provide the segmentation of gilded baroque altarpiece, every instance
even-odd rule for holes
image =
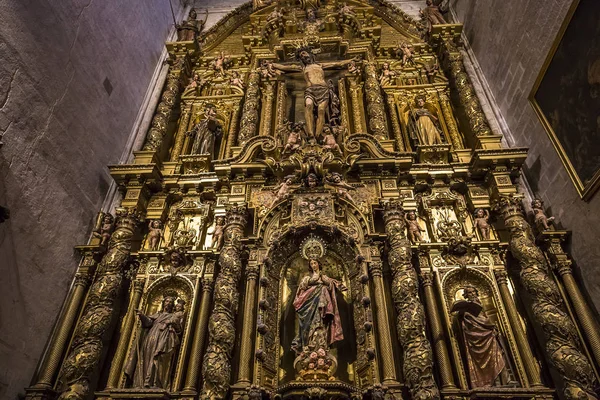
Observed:
[[[600,330],[575,281],[563,243],[569,232],[556,229],[540,201],[533,201],[534,215],[526,215],[515,183],[528,150],[501,146],[501,136],[492,132],[463,65],[460,37],[463,25],[448,23],[442,11],[429,0],[417,22],[386,1],[284,0],[265,3],[259,0],[239,7],[205,33],[194,10],[178,28],[178,41],[167,43],[169,72],[142,150],[134,152],[134,163],[108,166],[124,197],[114,213],[99,213],[90,242],[76,247],[82,257],[72,289],[27,394],[27,399],[479,399],[597,399]]]

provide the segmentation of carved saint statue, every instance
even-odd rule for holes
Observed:
[[[438,119],[426,106],[426,101],[424,96],[419,95],[415,99],[415,107],[410,110],[411,118],[413,127],[412,132],[412,136],[417,139],[420,145],[434,145],[443,143],[440,130],[437,125]]]
[[[199,154],[209,154],[214,157],[215,147],[215,139],[222,134],[222,127],[220,123],[217,119],[217,112],[214,105],[210,104],[206,106],[204,113],[204,119],[194,126],[194,128],[186,134],[193,137],[193,142],[191,152],[192,155]]]
[[[133,379],[132,388],[156,388],[169,389],[173,364],[180,342],[183,319],[183,303],[180,301],[179,311],[175,311],[175,299],[170,296],[165,296],[162,303],[162,310],[155,314],[148,316],[137,310],[136,311],[145,332],[138,341],[136,348],[126,367],[126,375]]]
[[[182,22],[182,24],[176,26],[177,31],[178,41],[195,41],[198,35],[204,27],[206,21],[197,20],[197,14],[196,10],[192,8],[189,12],[188,19]]]
[[[488,211],[484,209],[480,208],[476,210],[474,217],[476,227],[484,240],[490,240],[490,230],[489,219],[490,215]]]
[[[472,285],[466,285],[463,290],[463,296],[465,300],[458,301],[453,304],[451,312],[455,313],[464,345],[464,351],[467,362],[469,379],[472,388],[506,385],[510,383],[510,375],[508,371],[508,365],[495,323],[490,321],[482,307],[478,294],[478,290]]]
[[[433,25],[448,24],[447,23],[440,10],[439,6],[434,5],[432,0],[426,0],[426,7],[420,11],[421,16],[426,20],[428,27],[428,32],[431,32]]]
[[[312,258],[309,262],[309,274],[303,277],[300,283],[293,303],[298,319],[298,332],[292,343],[292,350],[299,354],[305,351],[327,350],[333,343],[344,339],[341,321],[336,300],[336,290],[346,291],[346,287],[340,282],[327,276],[322,272],[320,263]]]
[[[328,84],[325,80],[325,76],[324,69],[331,68],[341,68],[350,64],[351,60],[317,63],[311,48],[307,45],[296,49],[296,58],[300,63],[300,65],[286,65],[273,63],[273,67],[284,72],[303,72],[304,77],[307,85],[304,96],[305,100],[305,120],[309,137],[314,138],[318,138],[321,136],[325,123],[337,119],[340,111],[334,105],[339,104],[339,100],[333,89],[333,84]],[[314,114],[316,109],[316,119]]]

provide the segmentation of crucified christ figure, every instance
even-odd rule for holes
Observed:
[[[296,50],[296,59],[300,62],[300,66],[296,64],[286,65],[275,63],[271,65],[276,69],[283,72],[303,72],[307,86],[305,90],[305,119],[308,136],[312,139],[316,139],[321,137],[326,118],[328,116],[329,123],[339,115],[339,100],[333,88],[333,82],[326,83],[324,69],[337,68],[342,68],[350,64],[354,60],[347,60],[331,62],[326,62],[316,63],[314,55],[310,47],[305,46]],[[316,116],[314,115],[315,107],[317,111]]]

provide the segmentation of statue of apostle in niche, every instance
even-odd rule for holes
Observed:
[[[132,388],[154,388],[169,389],[174,361],[181,339],[184,309],[185,302],[179,299],[177,307],[175,303],[175,298],[171,296],[164,296],[162,304],[162,310],[155,314],[148,316],[137,310],[136,311],[141,323],[144,333],[136,343],[136,347],[126,366],[125,372],[128,377],[133,380]]]
[[[310,139],[317,139],[321,137],[325,123],[331,123],[339,118],[339,100],[333,86],[333,82],[326,83],[324,69],[333,68],[342,68],[350,64],[352,60],[337,61],[331,62],[323,62],[319,63],[315,61],[315,56],[310,46],[302,46],[296,49],[295,56],[301,65],[286,65],[273,63],[274,68],[283,72],[303,72],[304,77],[307,85],[304,96],[305,100],[305,117],[307,132]]]
[[[415,98],[415,107],[409,110],[412,135],[412,138],[417,140],[420,145],[432,145],[443,144],[441,133],[441,131],[438,127],[438,118],[427,108],[425,96],[420,95]]]
[[[198,35],[204,27],[206,20],[197,20],[197,12],[193,7],[189,12],[188,19],[184,21],[176,26],[177,32],[177,41],[195,41]],[[208,16],[208,9],[205,15]]]
[[[215,149],[215,139],[222,134],[222,127],[220,123],[217,119],[217,114],[216,107],[209,103],[204,110],[204,118],[199,123],[195,125],[193,129],[185,134],[193,137],[193,142],[190,154],[192,155],[205,154],[209,154],[214,157]]]
[[[463,290],[463,296],[465,300],[461,300],[454,303],[451,310],[456,316],[460,333],[464,346],[464,353],[466,358],[469,378],[472,388],[496,386],[502,386],[511,384],[508,364],[498,330],[493,322],[489,320],[482,306],[477,288],[471,285],[466,285]]]

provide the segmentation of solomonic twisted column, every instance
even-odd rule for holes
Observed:
[[[403,359],[403,369],[406,383],[409,388],[412,399],[423,400],[429,400],[440,399],[439,391],[433,377],[432,348],[425,334],[425,312],[419,298],[419,284],[417,274],[412,264],[411,246],[405,232],[406,226],[403,209],[399,200],[391,200],[384,204],[384,221],[389,247],[388,260],[392,273],[392,297],[397,315],[397,331],[404,354]]]
[[[517,195],[501,196],[496,205],[496,210],[502,214],[506,226],[510,233],[509,249],[512,255],[519,261],[521,282],[530,296],[532,303],[532,311],[536,324],[540,326],[546,338],[546,344],[545,349],[550,360],[563,377],[565,382],[564,393],[566,399],[597,399],[594,389],[598,386],[590,361],[583,353],[577,330],[574,324],[566,310],[559,291],[551,275],[544,255],[540,248],[536,246],[532,230],[525,218],[521,206],[521,196]]]
[[[239,300],[240,295],[238,289],[242,274],[241,245],[241,240],[247,220],[247,207],[234,204],[227,210],[226,219],[226,225],[224,234],[225,240],[219,259],[220,272],[216,279],[214,291],[214,309],[209,321],[209,343],[204,357],[203,368],[203,382],[202,399],[224,399],[230,386],[232,353],[235,340],[235,320],[238,312]]]
[[[97,368],[111,323],[115,304],[123,281],[123,271],[128,262],[135,230],[139,222],[135,209],[120,208],[116,212],[117,217],[116,228],[110,239],[107,252],[98,265],[95,280],[90,289],[86,305],[75,331],[70,349],[59,375],[58,398],[74,400],[84,399],[88,397],[91,377]]]
[[[387,122],[385,116],[385,107],[377,75],[375,64],[371,63],[365,63],[365,76],[366,74],[365,86],[367,109],[369,120],[368,122],[370,131],[378,140],[388,140],[388,131]]]
[[[241,126],[238,137],[238,145],[242,146],[252,137],[256,135],[259,117],[260,88],[259,90],[260,75],[256,71],[250,72],[250,74],[245,96],[243,108]]]

